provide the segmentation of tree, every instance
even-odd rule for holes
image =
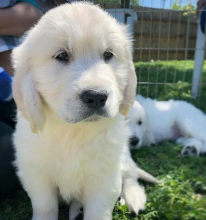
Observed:
[[[183,6],[176,0],[175,0],[171,6],[171,9],[174,10],[180,10],[185,11],[183,14],[183,15],[194,14],[196,9],[194,5],[190,3],[192,2],[190,0],[188,4]]]
[[[171,6],[171,9],[174,10],[181,10],[181,8],[180,4],[176,1],[174,1]]]
[[[140,0],[130,0],[130,5],[139,6],[140,6]]]
[[[188,4],[187,4],[183,6],[179,3],[182,1],[175,0],[175,2],[174,0],[171,6],[171,9],[174,10],[180,10],[191,11],[196,9],[194,5],[191,3],[195,1],[188,0]]]

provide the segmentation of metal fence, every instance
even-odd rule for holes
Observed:
[[[137,16],[137,20],[132,18],[128,23],[132,20],[133,21],[132,28],[134,36],[134,58],[138,79],[138,85],[137,92],[145,96],[161,100],[176,99],[185,100],[194,104],[205,112],[206,110],[206,62],[204,65],[205,51],[205,36],[201,31],[198,25],[198,18],[196,14],[196,9],[180,10],[175,10],[160,8],[162,9],[155,8],[154,0],[147,0],[147,4],[150,1],[153,7],[144,7],[144,1],[140,1],[140,6],[133,5],[131,0],[129,6],[127,1],[121,1],[122,4],[114,3],[106,1],[99,1],[100,5],[107,10],[112,9],[113,16],[120,20],[118,11],[132,9],[129,14],[125,11],[125,17],[124,21],[127,22],[128,16]],[[189,5],[192,2],[187,1]],[[171,1],[171,6],[173,1]],[[125,7],[126,4],[128,8]]]

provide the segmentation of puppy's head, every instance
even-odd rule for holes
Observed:
[[[130,144],[129,142],[131,148],[137,148],[141,146],[143,141],[143,139],[147,129],[147,118],[146,113],[143,107],[136,101],[135,101],[128,115],[128,123],[131,134],[130,140]]]
[[[13,55],[13,59],[15,74],[13,85],[14,98],[19,109],[30,122],[32,130],[36,131],[44,126],[46,113],[44,109],[49,109],[53,114],[57,115],[60,119],[69,123],[75,123],[87,121],[96,121],[108,117],[115,117],[120,110],[121,114],[126,115],[135,97],[136,83],[136,77],[131,55],[131,41],[125,26],[121,25],[104,11],[98,7],[88,3],[75,3],[63,5],[48,12],[30,32],[23,44],[14,50]]]

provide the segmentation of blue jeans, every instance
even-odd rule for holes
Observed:
[[[11,102],[5,103],[1,103],[0,101],[0,198],[7,195],[12,194],[16,189],[20,188],[20,184],[16,175],[15,169],[12,164],[14,160],[14,149],[12,141],[12,136],[14,131],[15,125],[15,123],[14,119],[16,114],[16,106],[13,100],[9,101]]]
[[[205,33],[206,18],[206,6],[201,10],[203,10],[200,15],[200,27],[202,32]]]

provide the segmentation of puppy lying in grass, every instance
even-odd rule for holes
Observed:
[[[165,101],[159,101],[153,100],[149,98],[145,98],[140,95],[136,95],[136,100],[131,109],[128,116],[128,123],[130,130],[132,134],[130,140],[130,146],[133,148],[137,148],[141,146],[149,146],[160,142],[166,140],[172,140],[184,146],[181,152],[183,157],[188,156],[193,156],[206,155],[206,115],[201,111],[192,105],[184,101],[177,101],[173,100]]]

